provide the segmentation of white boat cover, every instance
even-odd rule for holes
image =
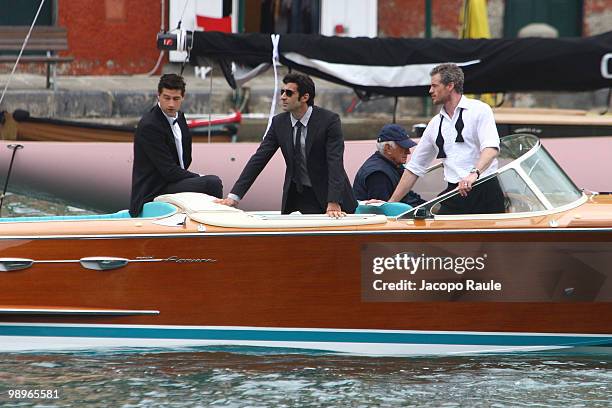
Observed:
[[[205,194],[197,193],[178,193],[159,196],[155,200],[169,203],[178,207],[183,211],[193,220],[200,223],[213,226],[232,228],[277,229],[310,228],[368,225],[373,224],[384,224],[388,221],[385,215],[364,214],[351,214],[341,218],[331,218],[324,214],[307,215],[299,214],[284,215],[272,213],[245,212],[239,209],[222,205],[214,202],[216,198]]]

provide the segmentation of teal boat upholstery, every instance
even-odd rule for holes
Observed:
[[[410,205],[405,203],[397,202],[390,202],[379,205],[373,205],[359,204],[356,209],[355,214],[373,214],[384,215],[388,217],[395,217],[408,211],[414,208]]]
[[[0,222],[30,222],[53,221],[97,220],[130,219],[131,217],[128,210],[122,210],[115,213],[107,214],[81,215],[57,216],[43,216],[21,217],[8,217],[0,218]],[[150,202],[145,203],[142,211],[137,218],[157,218],[166,217],[174,214],[177,212],[177,208],[169,203],[161,202]]]

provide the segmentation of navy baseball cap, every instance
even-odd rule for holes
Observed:
[[[383,126],[378,136],[377,141],[378,142],[392,141],[396,143],[401,147],[407,149],[414,147],[417,144],[408,137],[408,132],[402,126],[395,124],[388,124]]]

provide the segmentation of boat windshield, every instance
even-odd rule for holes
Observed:
[[[522,213],[546,211],[552,211],[562,207],[578,203],[583,194],[544,148],[537,137],[529,134],[516,134],[502,138],[500,144],[500,153],[498,157],[499,169],[497,173],[478,181],[475,185],[490,183],[499,183],[504,195],[504,213]],[[459,193],[455,190],[438,197],[434,197],[429,201],[403,215],[401,219],[428,218],[435,216],[442,216],[441,211],[446,201]],[[441,170],[439,165],[432,167],[432,172],[425,175],[423,179],[437,178],[441,177]],[[423,184],[427,186],[432,185],[431,179]],[[477,217],[479,214],[470,214],[470,217]],[[492,214],[482,214],[488,216]]]
[[[520,165],[527,175],[538,187],[553,208],[559,207],[573,202],[580,198],[582,193],[574,184],[544,148],[541,148],[532,155],[521,162]]]

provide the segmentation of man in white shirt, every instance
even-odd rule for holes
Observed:
[[[183,192],[200,192],[222,198],[222,184],[220,178],[215,175],[201,175],[187,170],[191,163],[192,139],[184,115],[180,110],[185,92],[185,82],[181,76],[174,74],[164,74],[160,79],[158,86],[158,103],[148,112],[143,116],[137,128],[134,139],[134,154],[130,208],[130,214],[135,218],[141,211],[144,203],[151,201],[157,196],[163,194]]]
[[[497,159],[500,141],[491,108],[483,102],[467,98],[463,94],[464,74],[456,64],[441,64],[431,71],[431,86],[429,92],[435,105],[442,105],[439,115],[431,119],[405,170],[395,191],[389,201],[399,201],[413,186],[418,178],[424,175],[433,158],[440,158],[444,166],[444,176],[449,186],[441,194],[457,189],[459,194],[442,202],[438,214],[460,214],[499,213],[504,212],[504,196],[496,177],[472,188],[477,179],[495,173],[497,169]]]

